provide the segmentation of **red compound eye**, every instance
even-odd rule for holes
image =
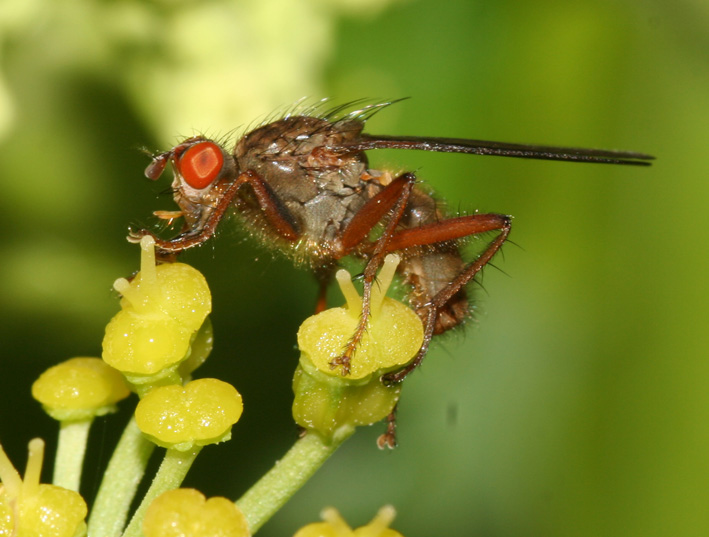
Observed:
[[[224,160],[223,154],[219,146],[212,142],[207,141],[197,143],[186,150],[180,157],[178,166],[180,174],[188,185],[196,189],[202,189],[210,185],[216,178],[222,168]]]

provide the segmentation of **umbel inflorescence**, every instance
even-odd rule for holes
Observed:
[[[301,354],[294,376],[293,417],[304,432],[282,459],[237,501],[221,497],[206,498],[200,491],[178,488],[202,448],[229,440],[244,408],[238,389],[219,379],[192,377],[212,350],[211,295],[203,275],[184,263],[156,264],[153,238],[141,239],[141,270],[132,280],[118,279],[113,286],[121,294],[120,310],[106,326],[102,357],[74,357],[45,371],[32,386],[32,394],[50,416],[59,422],[59,439],[52,484],[39,484],[45,443],[38,438],[30,442],[30,458],[23,478],[0,448],[0,537],[139,537],[245,537],[253,534],[293,495],[358,426],[372,424],[393,414],[402,386],[382,383],[382,376],[411,362],[423,340],[423,326],[417,315],[405,305],[385,296],[399,260],[394,254],[387,257],[372,295],[369,321],[347,375],[332,365],[358,323],[362,302],[346,270],[336,276],[346,300],[344,307],[328,309],[304,321],[297,336]],[[89,428],[95,418],[112,412],[133,393],[139,398],[134,413],[114,451],[90,511],[79,493]],[[392,507],[386,507],[367,525],[353,531],[332,508],[323,512],[324,522],[310,524],[297,532],[297,537],[396,537],[401,535],[388,527],[395,515]],[[155,447],[164,448],[163,460],[138,508],[131,512],[136,492]],[[382,445],[393,444],[393,436],[383,435]]]

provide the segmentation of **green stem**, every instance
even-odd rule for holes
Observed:
[[[255,534],[261,526],[271,518],[309,479],[315,472],[339,447],[342,443],[354,433],[355,428],[351,426],[344,426],[336,431],[331,439],[327,439],[314,432],[309,432],[295,443],[282,459],[235,503],[244,514],[248,522],[251,534]]]
[[[178,488],[181,484],[200,450],[202,446],[197,446],[186,452],[179,451],[175,449],[168,449],[151,485],[125,531],[122,537],[143,537],[142,526],[145,513],[154,499],[164,492]]]
[[[61,421],[60,426],[53,478],[53,484],[76,492],[79,491],[82,470],[88,435],[93,418],[79,421]]]
[[[144,474],[145,468],[154,449],[155,445],[144,437],[132,417],[119,441],[109,463],[92,509],[88,524],[88,536],[93,537],[119,537],[127,519],[128,512],[138,486]]]

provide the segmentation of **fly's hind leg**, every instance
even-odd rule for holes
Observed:
[[[417,311],[424,324],[424,337],[422,345],[412,362],[402,369],[384,376],[383,381],[388,384],[394,384],[402,381],[412,371],[419,366],[427,352],[434,333],[439,333],[448,328],[437,327],[438,316],[461,289],[476,276],[500,249],[509,236],[511,225],[511,217],[498,214],[476,214],[468,216],[448,219],[437,223],[400,231],[391,240],[387,246],[392,250],[442,242],[491,231],[499,231],[498,235],[491,241],[483,252],[472,262],[467,265],[459,274]]]
[[[377,440],[377,445],[380,450],[388,449],[393,449],[397,447],[396,428],[396,418],[397,406],[395,406],[392,411],[387,417],[387,428],[386,432],[380,435]]]
[[[340,357],[333,359],[330,364],[331,368],[342,367],[342,376],[349,375],[351,359],[366,330],[370,314],[372,285],[387,253],[393,251],[389,246],[389,242],[395,235],[395,231],[403,216],[416,179],[413,173],[403,173],[365,204],[353,218],[344,231],[340,240],[342,249],[340,257],[348,254],[366,240],[371,230],[389,215],[388,221],[381,236],[376,242],[363,272],[362,309],[358,326]]]

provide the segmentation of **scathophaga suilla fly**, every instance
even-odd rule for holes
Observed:
[[[433,336],[460,325],[471,312],[465,287],[496,254],[510,234],[510,216],[494,213],[447,217],[435,198],[417,185],[414,173],[403,173],[395,178],[388,172],[369,169],[365,151],[376,149],[410,149],[548,160],[647,166],[654,157],[635,152],[528,145],[450,138],[374,135],[362,133],[366,119],[389,103],[380,103],[349,112],[346,105],[319,114],[317,105],[255,128],[239,139],[232,153],[214,141],[198,135],[154,157],[144,174],[152,180],[158,179],[169,162],[174,168],[173,192],[180,211],[158,211],[154,214],[163,219],[185,218],[181,233],[168,241],[155,237],[159,255],[166,259],[208,240],[232,206],[252,234],[278,246],[293,258],[307,262],[321,285],[316,311],[325,309],[325,292],[340,259],[349,255],[363,260],[363,305],[359,325],[340,357],[330,364],[348,375],[350,361],[367,326],[371,288],[386,254],[397,251],[403,257],[398,272],[409,289],[409,302],[423,322],[425,337],[419,352],[409,365],[382,378],[387,383],[399,382],[422,362]],[[465,262],[457,245],[462,238],[489,232],[498,233],[474,260]],[[151,231],[142,230],[129,234],[129,240],[136,242]],[[369,238],[377,225],[382,231],[373,239]]]

